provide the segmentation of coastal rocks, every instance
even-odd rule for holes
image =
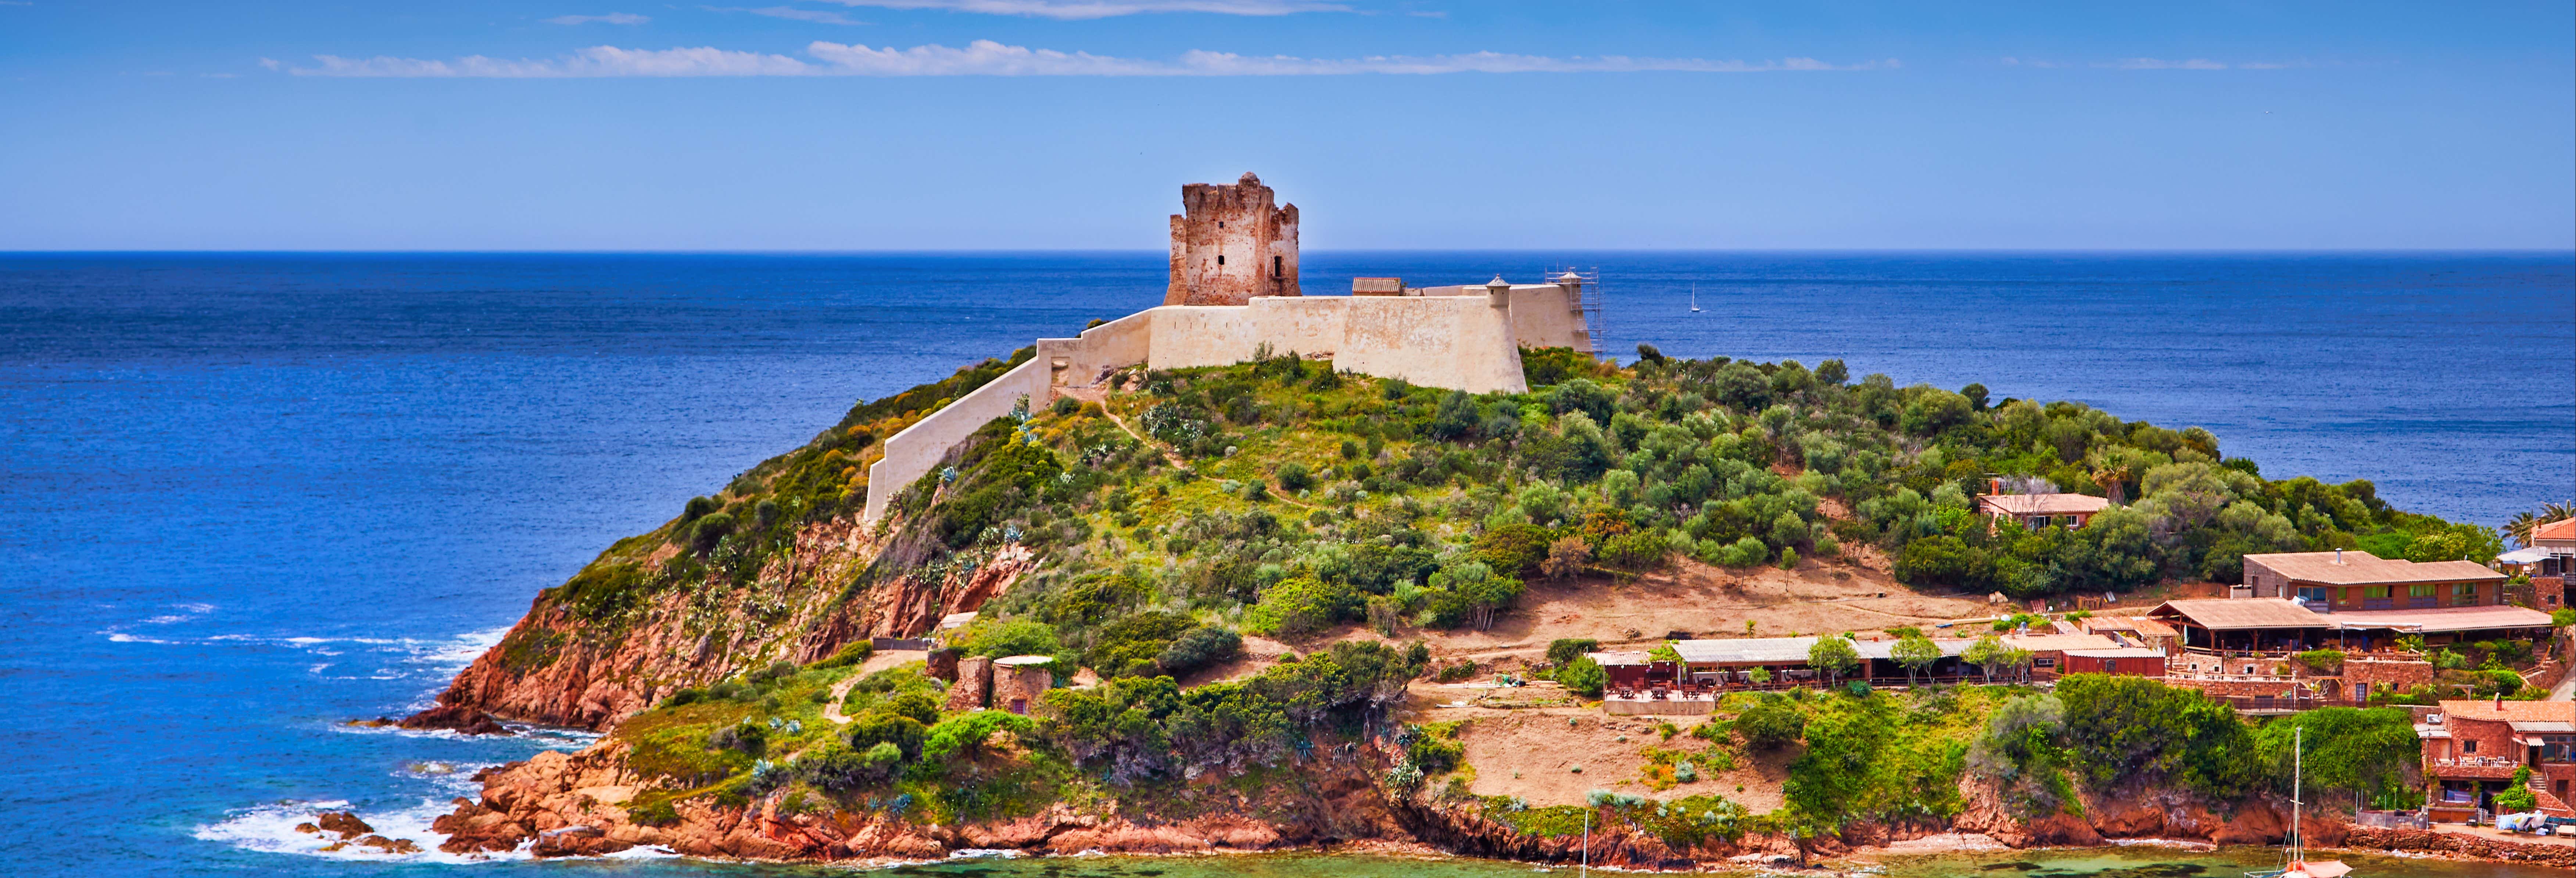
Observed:
[[[782,659],[809,661],[826,656],[863,632],[843,620],[853,602],[841,600],[844,586],[875,554],[864,529],[852,520],[833,520],[808,525],[796,535],[794,548],[768,560],[757,577],[775,588],[735,590],[704,583],[664,586],[617,626],[606,626],[576,617],[569,607],[541,594],[503,640],[477,658],[437,699],[439,705],[404,722],[408,728],[495,728],[475,722],[478,715],[587,729],[604,729],[682,687],[707,685],[743,669]],[[719,595],[711,619],[704,599],[709,594]]]
[[[335,833],[345,840],[375,832],[375,829],[352,813],[346,812],[326,812],[317,815],[315,823],[319,831]]]
[[[2522,863],[2564,869],[2576,869],[2576,846],[2535,842],[2525,842],[2465,834],[2412,829],[2388,829],[2351,826],[2339,848],[2432,854],[2461,858]]]
[[[511,732],[490,714],[470,705],[460,704],[443,704],[404,719],[394,724],[407,729],[446,729],[469,735],[507,735]]]

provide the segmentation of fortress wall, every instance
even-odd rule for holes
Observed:
[[[1338,300],[1347,303],[1347,334],[1333,361],[1337,368],[1383,377],[1401,378],[1419,385],[1462,389],[1470,393],[1526,391],[1507,307],[1498,307],[1482,295],[1446,297],[1354,297]]]
[[[949,451],[991,420],[1008,415],[1025,395],[1033,408],[1050,401],[1049,362],[1043,355],[1034,357],[974,391],[927,416],[884,441],[884,456],[870,466],[868,499],[864,517],[871,522],[881,517],[894,494],[937,466]]]
[[[1511,288],[1510,312],[1517,346],[1529,348],[1567,347],[1588,351],[1592,342],[1576,296],[1568,287],[1551,284],[1540,285],[1519,285]]]

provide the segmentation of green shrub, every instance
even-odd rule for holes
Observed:
[[[1606,673],[1596,661],[1588,656],[1578,655],[1559,670],[1556,680],[1569,691],[1587,697],[1599,697],[1606,685],[1607,679]]]
[[[1155,664],[1166,673],[1180,675],[1232,658],[1241,651],[1241,637],[1233,630],[1219,626],[1203,625],[1186,631],[1172,641],[1155,659]]]
[[[1310,577],[1296,577],[1278,582],[1263,590],[1259,602],[1245,614],[1245,629],[1265,635],[1297,636],[1317,632],[1350,614],[1358,602],[1347,588],[1327,584]]]
[[[873,655],[873,643],[871,639],[860,639],[844,645],[831,656],[816,663],[814,667],[826,669],[845,667],[863,664]]]
[[[1599,640],[1591,638],[1566,638],[1552,641],[1545,656],[1551,665],[1562,667],[1590,652],[1597,651]]]
[[[1785,699],[1776,695],[1767,696],[1730,722],[1733,730],[1743,737],[1747,747],[1759,750],[1778,749],[1798,740],[1805,733],[1806,717]]]

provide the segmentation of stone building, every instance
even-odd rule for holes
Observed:
[[[1244,305],[1257,296],[1301,296],[1298,271],[1298,209],[1292,204],[1275,206],[1275,192],[1248,171],[1234,184],[1186,184],[1181,191],[1185,213],[1170,216],[1170,271],[1165,305]]]
[[[2576,817],[2567,800],[2576,793],[2576,701],[2511,701],[2501,699],[2441,701],[2440,710],[2415,727],[2422,742],[2423,772],[2434,788],[2430,805],[2437,820],[2462,821],[2479,809],[2494,809],[2493,794],[2505,790],[2518,770],[2528,768],[2540,810],[2553,816]]]
[[[989,705],[994,682],[992,658],[977,656],[956,660],[956,677],[947,690],[942,709],[951,712],[981,709]]]
[[[1053,685],[1052,656],[1022,655],[995,660],[991,707],[1027,715]]]
[[[2319,552],[2261,553],[2243,555],[2243,585],[2230,591],[2233,598],[2296,598],[2312,611],[2332,613],[2489,606],[2503,604],[2502,584],[2507,577],[2478,563],[2462,560],[2417,562],[2401,559],[2382,559],[2364,551],[2339,549]]]

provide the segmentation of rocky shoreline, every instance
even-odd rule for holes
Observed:
[[[1583,853],[1581,837],[1525,834],[1466,805],[1387,793],[1365,759],[1314,766],[1306,800],[1292,803],[1293,820],[1262,820],[1234,812],[1165,819],[1154,814],[1088,813],[1060,803],[1026,817],[948,825],[914,823],[882,811],[785,813],[775,797],[727,808],[702,798],[674,802],[675,819],[657,826],[637,822],[623,805],[643,790],[613,742],[576,753],[553,751],[477,774],[485,789],[479,800],[459,799],[431,827],[450,836],[439,848],[450,854],[494,854],[524,849],[538,857],[599,856],[647,846],[686,856],[759,861],[872,863],[942,859],[960,851],[1012,851],[1034,854],[1200,855],[1359,847],[1374,854],[1459,855],[1549,864],[1574,863]],[[1803,840],[1762,832],[1680,847],[1616,821],[1597,823],[1589,841],[1592,865],[1645,870],[1718,870],[1747,866],[1831,865],[1948,851],[2106,846],[2124,838],[2181,844],[2268,845],[2280,843],[2289,821],[2271,802],[2244,802],[2226,817],[2181,795],[2157,792],[2086,804],[2084,815],[2058,814],[2032,822],[2014,819],[1972,788],[1971,809],[1950,820],[1901,825],[1857,824],[1840,833]],[[2576,847],[2433,831],[2378,829],[2310,816],[2304,828],[2316,849],[2499,862],[2576,869]]]

